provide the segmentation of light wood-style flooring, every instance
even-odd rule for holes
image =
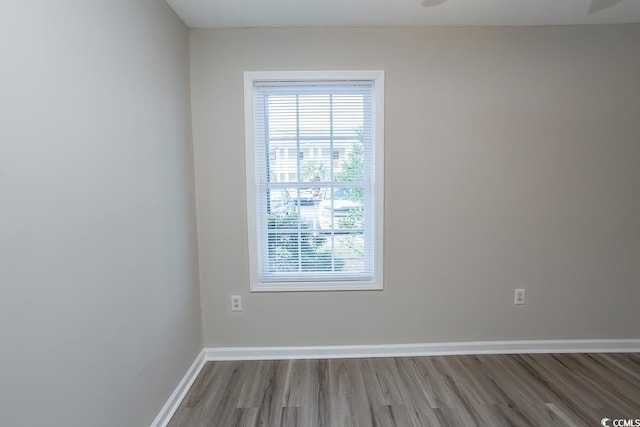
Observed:
[[[354,359],[210,362],[206,364],[169,425],[173,427],[210,426],[331,426],[580,426],[599,426],[602,418],[625,418],[640,419],[640,354],[533,354]]]

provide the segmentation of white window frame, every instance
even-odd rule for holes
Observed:
[[[245,71],[244,76],[245,142],[247,209],[249,257],[250,292],[325,291],[378,290],[383,289],[384,173],[384,71]],[[374,218],[373,231],[373,279],[364,281],[289,281],[260,283],[259,278],[259,253],[256,196],[257,187],[256,160],[254,137],[254,82],[275,81],[330,81],[363,80],[374,82],[374,147],[373,174],[372,178],[374,199],[372,209]]]

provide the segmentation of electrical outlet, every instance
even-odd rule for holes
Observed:
[[[239,295],[232,295],[231,298],[231,311],[242,311],[242,305],[241,296]]]
[[[525,303],[525,289],[515,289],[514,296],[514,304],[517,305],[524,305]]]

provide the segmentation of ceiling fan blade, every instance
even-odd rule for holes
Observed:
[[[422,3],[423,6],[428,8],[429,7],[433,7],[441,5],[447,1],[448,0],[423,0]]]
[[[623,0],[591,0],[591,4],[588,13],[590,15],[609,8],[614,6],[622,1]]]

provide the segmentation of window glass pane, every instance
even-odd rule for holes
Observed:
[[[354,139],[361,133],[364,126],[364,95],[334,94],[332,98],[333,135],[337,138],[347,138]]]
[[[301,141],[316,140],[319,138],[326,139],[330,137],[331,96],[329,94],[321,94],[317,95],[299,95],[298,100],[299,128],[299,133]]]
[[[300,173],[302,182],[311,182],[313,183],[330,181],[331,172],[330,145],[329,141],[314,141],[305,143],[305,150],[307,154],[300,162]]]
[[[364,271],[365,265],[364,261],[365,255],[364,234],[361,232],[353,232],[351,233],[334,235],[335,258],[340,261],[341,267],[341,271],[346,272],[359,272]]]
[[[267,213],[273,216],[277,216],[292,215],[296,213],[296,205],[295,200],[287,189],[273,189],[267,192]]]
[[[334,262],[333,257],[332,242],[330,236],[323,233],[316,232],[312,233],[301,233],[301,272],[326,272],[339,271],[338,265]]]
[[[337,94],[332,97],[333,137],[333,150],[338,152],[334,158],[334,181],[355,181],[362,182],[364,177],[363,130],[365,125],[364,106],[364,95],[343,95]]]
[[[269,153],[277,151],[277,156],[270,156],[267,164],[269,181],[273,183],[286,182],[296,182],[298,179],[298,159],[296,155],[297,151],[296,142],[294,141],[273,140],[269,142]]]
[[[268,137],[270,141],[295,141],[297,133],[297,123],[295,111],[296,109],[296,95],[271,95],[267,97],[268,125]]]
[[[297,232],[282,233],[269,233],[267,241],[268,249],[268,269],[269,273],[298,272],[298,249],[299,245]]]
[[[334,179],[338,182],[364,182],[364,146],[362,142],[358,140],[346,142],[333,145],[339,149],[337,150],[338,158],[334,158],[333,163]],[[339,153],[344,153],[341,157]]]
[[[360,187],[354,187],[350,188],[335,188],[327,190],[323,195],[323,199],[320,203],[320,227],[323,229],[331,229],[337,232],[343,232],[347,230],[359,229],[360,230],[365,227],[364,205],[364,190]]]

